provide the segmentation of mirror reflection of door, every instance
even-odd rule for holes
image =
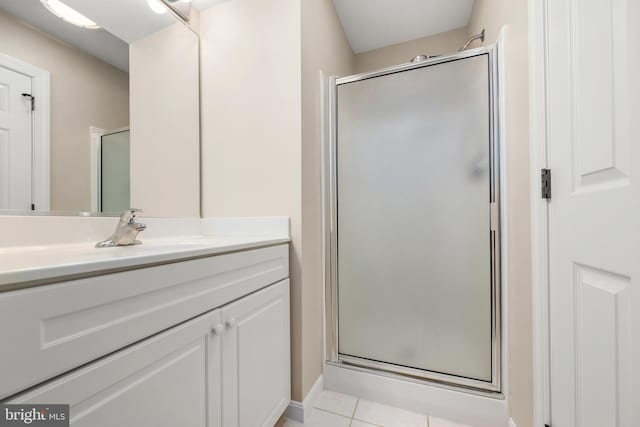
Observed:
[[[30,93],[32,84],[30,77],[0,65],[0,209],[7,209],[24,211],[32,210],[32,117]]]
[[[100,138],[99,175],[99,211],[106,213],[116,213],[124,210],[130,208],[130,129],[104,133]]]

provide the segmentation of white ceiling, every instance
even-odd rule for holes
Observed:
[[[338,14],[348,39],[354,52],[359,53],[467,26],[471,15],[474,0],[333,0]]]

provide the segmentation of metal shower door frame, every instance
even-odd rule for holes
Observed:
[[[495,47],[484,47],[448,55],[444,55],[420,62],[404,64],[366,73],[339,78],[329,77],[325,126],[326,134],[323,148],[324,172],[323,186],[324,224],[323,240],[324,245],[325,325],[325,354],[326,363],[341,367],[365,371],[408,380],[422,382],[447,388],[500,398],[502,389],[502,339],[501,266],[500,139],[498,69],[497,51]],[[488,207],[491,213],[490,228],[491,264],[491,294],[492,378],[490,382],[459,376],[400,366],[388,363],[340,354],[338,350],[338,336],[339,332],[338,315],[337,232],[338,219],[337,204],[337,137],[338,115],[337,107],[338,97],[338,86],[355,82],[466,59],[487,55],[489,81],[490,159],[490,199]]]

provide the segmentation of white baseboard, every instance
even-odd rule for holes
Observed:
[[[324,368],[324,383],[325,389],[342,393],[420,413],[427,414],[476,427],[487,427],[506,426],[509,419],[508,415],[507,402],[499,398],[486,397],[442,388],[388,376],[371,373],[327,364]]]
[[[508,427],[517,427],[515,421],[511,418],[510,417]]]
[[[288,419],[299,422],[304,424],[304,408],[303,403],[296,401],[292,400],[285,411],[284,416]]]
[[[302,402],[294,401],[292,400],[286,410],[284,416],[287,418],[304,424],[306,419],[308,419],[312,409],[324,387],[324,382],[323,375],[320,375]]]

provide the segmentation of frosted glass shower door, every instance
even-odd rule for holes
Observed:
[[[336,137],[338,353],[340,357],[383,363],[392,366],[492,382],[492,304],[491,162],[491,108],[489,55],[472,57],[342,84],[337,87],[337,133]]]

